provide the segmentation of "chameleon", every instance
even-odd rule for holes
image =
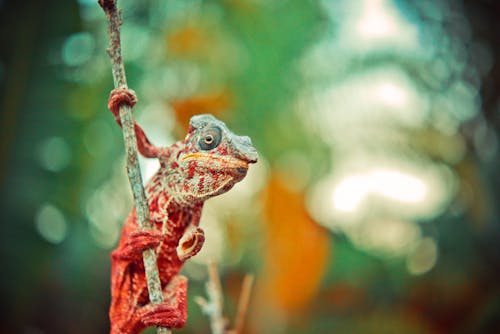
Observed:
[[[145,157],[158,159],[160,163],[159,169],[149,181],[145,188],[153,229],[139,229],[135,208],[125,221],[117,248],[111,252],[111,303],[109,311],[110,323],[110,334],[135,334],[150,326],[157,326],[169,328],[183,328],[187,319],[187,278],[179,273],[185,261],[199,252],[205,240],[204,233],[199,224],[204,202],[208,199],[226,192],[246,176],[249,165],[257,162],[258,154],[249,137],[236,135],[228,129],[224,123],[211,115],[206,114],[193,116],[190,120],[188,132],[185,138],[168,147],[157,147],[151,143],[140,126],[134,122],[138,150]],[[141,252],[152,247],[157,255],[158,270],[165,302],[158,305],[150,304]],[[114,89],[110,95],[108,106],[120,127],[119,107],[122,103],[132,107],[137,101],[134,91],[127,89]]]

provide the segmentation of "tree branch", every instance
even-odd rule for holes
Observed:
[[[223,296],[220,279],[216,264],[211,261],[208,264],[209,281],[206,284],[206,289],[208,300],[198,296],[195,300],[200,306],[203,312],[209,316],[212,334],[225,334],[226,321],[223,316]]]
[[[138,162],[137,143],[131,109],[128,105],[122,104],[119,108],[119,112],[122,128],[127,159],[127,172],[133,195],[139,227],[147,229],[152,227],[148,205],[145,194],[140,168]],[[110,57],[115,88],[127,88],[125,72],[121,52],[120,27],[122,22],[121,11],[117,9],[117,0],[98,0],[106,15],[108,22],[108,31],[110,42],[107,52]],[[148,249],[143,252],[143,259],[150,301],[153,304],[161,304],[164,302],[158,270],[156,255],[153,249]],[[168,334],[172,332],[165,328],[158,328],[157,334]]]
[[[234,328],[231,334],[241,334],[243,331],[244,322],[247,312],[254,280],[254,276],[250,274],[246,274],[244,278],[239,298]]]
[[[218,272],[217,267],[214,262],[210,261],[208,265],[209,280],[206,284],[207,299],[199,296],[195,298],[196,303],[200,306],[203,312],[209,316],[212,334],[241,334],[243,330],[244,321],[247,311],[254,279],[254,276],[249,274],[245,275],[239,298],[234,327],[233,329],[227,329],[228,325],[227,319],[223,316],[223,293],[221,285],[220,276]]]

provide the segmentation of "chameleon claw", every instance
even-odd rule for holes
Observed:
[[[117,122],[121,127],[121,122],[119,114],[119,106],[122,104],[126,104],[132,107],[137,103],[137,97],[135,91],[127,88],[116,88],[111,91],[110,96],[108,102],[108,108],[113,114]]]

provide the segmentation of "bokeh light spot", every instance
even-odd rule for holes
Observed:
[[[43,141],[39,148],[38,153],[38,159],[41,166],[47,170],[54,172],[58,172],[62,170],[68,166],[70,162],[71,158],[71,152],[70,148],[65,139],[55,136],[57,137],[52,137]]]
[[[377,38],[386,37],[396,33],[397,26],[394,18],[387,14],[387,13],[384,9],[384,1],[380,0],[372,0],[370,1],[365,1],[364,13],[358,24],[358,30],[360,34],[368,38]]]
[[[421,240],[418,244],[413,252],[408,256],[407,261],[407,268],[410,273],[416,275],[423,274],[429,271],[435,265],[437,261],[438,253],[436,242],[431,238],[428,237]]]
[[[386,0],[364,0],[360,1],[347,1],[343,4],[347,7],[345,11],[346,18],[341,26],[340,43],[353,50],[364,51],[372,49],[377,49],[386,47],[390,48],[409,49],[416,50],[419,46],[416,27],[408,22],[394,5],[392,1]]]
[[[82,210],[88,220],[90,234],[98,246],[104,249],[109,249],[113,247],[118,239],[122,224],[133,204],[130,197],[129,186],[126,177],[124,157],[115,163],[111,169],[114,171],[106,182],[96,189],[91,192],[83,204]]]
[[[380,194],[394,200],[402,202],[415,203],[424,200],[427,190],[423,181],[412,175],[406,174],[399,171],[391,170],[376,170],[370,173],[370,183],[372,191]]]
[[[479,98],[477,89],[471,85],[466,82],[462,80],[463,81],[457,81],[450,89],[449,97],[450,101],[453,101],[453,107],[451,111],[461,122],[466,121],[470,119],[478,113],[479,107]]]
[[[354,211],[358,206],[369,190],[366,178],[357,175],[353,176],[347,177],[343,180],[340,183],[334,190],[332,198],[334,206],[337,210],[348,212]]]
[[[64,63],[68,66],[78,66],[83,64],[87,62],[91,57],[93,53],[95,46],[95,42],[94,38],[90,33],[86,32],[79,32],[81,33],[76,33],[68,37],[65,41],[62,48],[62,59]]]
[[[135,60],[145,54],[146,50],[148,50],[148,44],[150,40],[150,32],[142,26],[138,25],[129,24],[122,27],[123,51],[124,59],[127,61]]]
[[[332,198],[334,206],[338,210],[347,212],[354,211],[367,194],[371,193],[375,193],[399,202],[415,203],[424,200],[427,191],[424,183],[417,177],[394,170],[381,170],[370,171],[365,174],[350,176],[343,179],[335,189]]]
[[[357,229],[347,232],[358,247],[379,254],[389,257],[404,256],[413,249],[421,237],[420,229],[417,223],[409,221],[394,219],[376,219],[367,222]]]
[[[405,105],[406,99],[406,95],[404,90],[400,87],[390,83],[383,83],[376,92],[381,100],[389,105],[396,107],[401,107]]]
[[[67,234],[67,223],[61,211],[54,206],[50,204],[46,203],[40,207],[35,216],[35,225],[38,232],[45,240],[51,243],[56,244],[61,243],[65,238]]]

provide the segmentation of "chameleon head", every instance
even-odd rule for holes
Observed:
[[[189,130],[184,142],[185,147],[178,157],[179,166],[185,182],[181,191],[186,195],[203,200],[226,192],[245,177],[250,163],[257,163],[258,155],[249,137],[236,135],[228,129],[224,123],[211,115],[206,114],[191,117]]]

